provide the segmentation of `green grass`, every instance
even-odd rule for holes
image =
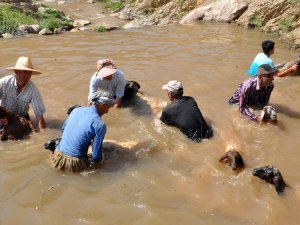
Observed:
[[[46,6],[46,11],[43,13],[38,13],[37,16],[39,19],[39,23],[42,28],[47,28],[51,30],[52,31],[56,28],[70,29],[74,26],[72,24],[63,14],[56,10],[44,5],[45,8]]]
[[[288,17],[283,19],[278,22],[278,23],[280,30],[287,32],[292,30],[292,26],[294,21],[294,17],[292,16],[293,17]]]
[[[176,3],[176,5],[180,7],[181,9],[184,3],[184,0],[177,0]]]
[[[21,11],[13,8],[10,6],[6,5],[4,6],[0,6],[0,33],[5,33],[16,34],[17,29],[20,25],[24,24],[28,25],[39,24],[41,28],[47,28],[53,31],[56,28],[71,29],[73,26],[71,22],[65,16],[55,9],[47,8],[46,9],[45,13],[38,13],[32,16],[28,15]]]
[[[124,1],[122,0],[117,1],[107,0],[98,0],[103,3],[104,3],[105,8],[112,11],[117,11],[124,7]]]
[[[295,4],[300,3],[300,0],[288,0],[288,3]]]
[[[38,23],[37,19],[34,18],[25,14],[24,13],[9,6],[1,6],[0,9],[0,33],[6,33],[15,34],[19,25],[23,24],[27,24],[29,25],[34,24],[38,24]]]
[[[249,21],[250,23],[250,25],[254,26],[252,27],[260,28],[264,25],[262,20],[257,12],[255,12],[252,16]]]
[[[104,26],[97,26],[95,29],[96,32],[106,32],[107,30],[108,29]]]

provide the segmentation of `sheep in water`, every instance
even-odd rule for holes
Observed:
[[[242,157],[238,151],[234,150],[228,150],[219,160],[219,162],[223,162],[222,161],[229,164],[230,167],[231,165],[232,170],[236,170],[238,168],[243,168],[244,166],[244,162]]]
[[[259,168],[253,169],[252,174],[266,181],[267,182],[272,184],[275,185],[276,192],[279,193],[283,192],[286,186],[287,188],[288,186],[285,182],[280,172],[276,167],[271,166],[265,166]]]
[[[34,132],[34,129],[31,121],[22,117],[18,116],[17,116],[13,113],[5,109],[4,107],[0,106],[0,118],[2,119],[7,118],[8,122],[8,125],[4,125],[3,128],[1,135],[1,141],[4,141],[9,139],[14,140],[18,140],[22,139],[27,136],[32,132]]]

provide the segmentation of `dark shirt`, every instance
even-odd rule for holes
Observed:
[[[274,87],[274,85],[272,84],[268,86],[264,87],[260,87],[257,76],[256,78],[250,78],[248,79],[244,82],[239,85],[236,91],[233,95],[229,101],[230,104],[238,104],[240,109],[241,113],[248,117],[251,120],[255,121],[256,119],[256,115],[251,112],[248,107],[249,106],[253,106],[261,108],[267,105],[268,105],[269,100]]]
[[[177,99],[176,99],[163,110],[160,120],[165,124],[177,127],[181,132],[187,136],[187,137],[196,141],[200,141],[205,138],[209,138],[213,136],[213,133],[211,129],[207,124],[203,117],[201,112],[194,98],[187,96],[183,96]]]

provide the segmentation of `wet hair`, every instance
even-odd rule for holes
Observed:
[[[263,41],[261,45],[262,47],[263,52],[267,55],[269,55],[269,52],[274,49],[275,44],[276,43],[270,40],[266,40],[264,41]]]
[[[180,89],[172,91],[170,91],[170,93],[172,97],[173,98],[177,98],[182,97],[183,93],[183,88],[180,88]]]

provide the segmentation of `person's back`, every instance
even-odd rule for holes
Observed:
[[[273,67],[275,67],[273,63],[272,59],[268,58],[270,57],[264,53],[258,53],[254,60],[253,61],[250,67],[247,71],[247,75],[255,77],[257,76],[257,71],[260,65],[267,64]]]
[[[161,121],[169,125],[175,126],[180,129],[182,133],[183,133],[189,138],[197,141],[201,141],[201,139],[209,138],[213,136],[213,133],[211,129],[207,124],[203,117],[201,112],[194,98],[187,96],[183,96],[174,100],[173,100],[171,104],[166,107],[162,112]]]
[[[91,143],[91,141],[95,136],[98,133],[102,131],[105,135],[106,128],[104,123],[101,119],[97,112],[96,108],[91,106],[92,107],[82,107],[74,109],[65,123],[63,128],[63,132],[62,139],[57,148],[62,152],[74,157],[86,157],[88,148]]]

